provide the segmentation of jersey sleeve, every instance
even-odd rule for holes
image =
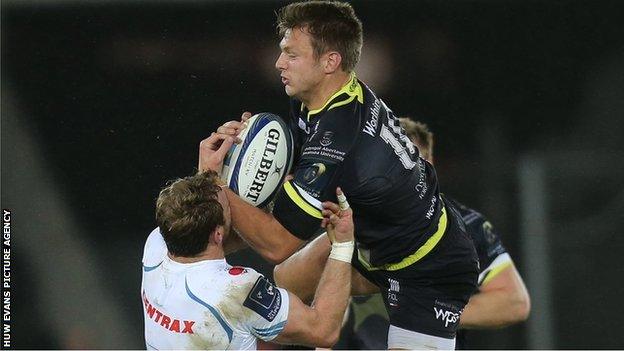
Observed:
[[[142,261],[144,268],[149,269],[150,267],[154,267],[160,264],[163,260],[167,253],[167,249],[166,244],[162,236],[158,227],[151,232],[146,241],[144,248],[143,256]]]
[[[344,105],[325,112],[323,116],[317,121],[307,122],[301,121],[302,125],[299,129],[300,138],[304,140],[301,144],[297,161],[292,170],[292,179],[284,184],[276,199],[273,214],[280,223],[294,235],[303,240],[308,240],[321,232],[320,224],[322,219],[322,201],[335,201],[335,191],[345,157],[353,145],[357,124],[352,122],[354,114],[349,105]]]
[[[320,230],[320,225],[322,217],[321,210],[321,201],[308,193],[294,181],[289,181],[284,183],[283,187],[276,197],[273,214],[278,221],[292,234],[303,240],[309,240],[317,234]]]
[[[484,285],[499,273],[512,264],[511,258],[503,245],[500,237],[495,229],[488,219],[476,211],[463,218],[465,220],[467,230],[473,239],[479,258],[481,272],[478,279],[478,285]]]
[[[289,299],[288,292],[284,289],[277,287],[263,276],[259,276],[253,285],[243,303],[244,308],[251,310],[248,318],[246,324],[250,333],[256,337],[265,341],[271,341],[282,331],[287,322],[289,310]]]

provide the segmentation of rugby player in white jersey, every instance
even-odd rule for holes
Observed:
[[[276,286],[251,268],[230,266],[223,256],[239,244],[237,235],[229,230],[231,221],[229,204],[216,172],[210,171],[175,181],[161,191],[156,204],[156,216],[158,227],[149,236],[145,245],[143,260],[142,297],[144,312],[146,345],[148,349],[255,349],[257,340],[325,347],[330,347],[337,341],[350,290],[351,270],[350,264],[354,243],[352,213],[345,200],[338,205],[325,201],[323,224],[334,241],[333,250],[327,261],[313,305],[307,306],[296,296]],[[338,188],[337,193],[340,199],[342,194]]]

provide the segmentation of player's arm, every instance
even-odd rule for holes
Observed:
[[[327,217],[322,221],[328,231],[328,236],[333,239],[332,249],[323,272],[311,306],[307,306],[297,297],[289,292],[290,302],[289,307],[288,320],[284,328],[274,341],[281,343],[292,343],[331,348],[338,340],[342,322],[350,293],[351,267],[350,263],[354,245],[352,211],[344,205],[342,212],[336,203],[324,203],[323,215]]]
[[[268,261],[275,264],[279,264],[295,252],[303,245],[305,241],[296,237],[283,227],[277,219],[271,214],[263,211],[249,204],[243,200],[228,188],[226,192],[231,209],[232,225],[252,248]]]
[[[467,329],[488,329],[504,327],[510,325],[523,321],[527,319],[530,311],[530,298],[521,276],[511,261],[508,261],[506,265],[496,272],[496,269],[492,270],[493,276],[487,276],[477,293],[471,297],[462,314],[460,320],[460,327]]]

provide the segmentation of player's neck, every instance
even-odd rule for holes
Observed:
[[[181,263],[195,263],[201,261],[207,260],[224,259],[224,253],[222,248],[215,245],[209,245],[205,251],[196,256],[190,257],[174,256],[168,253],[169,258],[176,262]]]
[[[321,81],[314,93],[307,99],[302,99],[303,104],[311,111],[322,108],[333,95],[349,82],[352,77],[350,73],[343,72],[341,71],[327,76],[327,78]]]

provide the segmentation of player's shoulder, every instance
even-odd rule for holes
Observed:
[[[462,218],[466,226],[481,226],[483,222],[487,222],[487,218],[480,212],[474,209],[469,207],[458,201],[454,198],[452,198],[445,194],[445,200],[449,203],[458,211]]]
[[[154,266],[158,264],[163,260],[167,253],[167,249],[166,244],[161,234],[160,229],[157,227],[151,231],[147,238],[144,246],[143,257],[142,261],[145,266]]]
[[[225,276],[235,284],[248,284],[251,282],[255,282],[258,278],[264,276],[252,268],[248,267],[240,266],[230,266],[228,265],[222,273]]]
[[[186,280],[186,289],[199,299],[206,301],[228,301],[228,303],[242,303],[255,282],[262,275],[251,268],[239,266],[229,266],[224,260],[222,265],[214,266],[210,270],[204,269],[200,269],[187,273]]]

